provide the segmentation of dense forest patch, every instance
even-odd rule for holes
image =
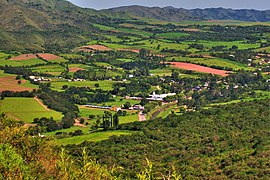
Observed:
[[[261,101],[246,102],[239,104],[233,104],[185,114],[181,116],[172,115],[165,119],[150,121],[143,123],[134,123],[120,126],[120,130],[134,130],[144,132],[129,136],[112,137],[110,140],[96,143],[85,142],[78,146],[68,146],[70,153],[75,155],[80,151],[82,147],[87,147],[89,154],[100,162],[111,166],[115,164],[126,168],[121,172],[127,177],[134,177],[146,163],[145,157],[153,162],[153,171],[158,172],[154,176],[159,178],[163,174],[168,173],[171,167],[175,167],[177,171],[184,178],[205,178],[228,179],[235,178],[239,179],[260,178],[266,178],[269,174],[269,111],[269,100],[263,100]]]

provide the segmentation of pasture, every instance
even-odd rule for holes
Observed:
[[[109,139],[109,137],[113,136],[130,135],[131,135],[131,132],[125,131],[106,131],[104,132],[99,132],[91,133],[84,135],[80,136],[76,136],[62,139],[58,139],[53,141],[53,144],[58,145],[78,144],[79,144],[85,141],[96,142],[105,140]]]
[[[201,44],[205,47],[209,49],[215,46],[227,46],[228,49],[232,47],[234,45],[238,47],[238,49],[242,49],[241,50],[245,49],[258,48],[260,47],[260,43],[256,43],[252,44],[245,43],[242,41],[227,41],[229,42],[221,41],[210,41],[200,40],[195,43]],[[196,42],[190,41],[185,41],[182,43],[187,45],[190,44],[191,44]]]
[[[66,69],[58,64],[49,64],[51,65],[47,65],[39,66],[31,68],[33,72],[44,73],[54,75],[59,75],[66,70]]]
[[[90,114],[91,115],[95,115],[96,117],[92,119],[87,121],[90,125],[94,124],[96,121],[98,119],[102,117],[104,113],[104,111],[108,111],[110,110],[99,109],[83,107],[84,106],[80,106],[79,108],[80,112],[80,116],[84,118],[88,118]],[[125,116],[119,116],[119,124],[124,124],[132,122],[134,122],[138,121],[138,116],[137,111],[135,111],[127,110],[127,115]],[[111,111],[109,111],[113,114],[117,112]]]
[[[168,32],[170,33],[165,33],[157,34],[158,37],[162,38],[173,39],[177,39],[184,36],[189,36],[189,34],[188,33],[176,32]]]
[[[40,64],[46,64],[48,63],[38,58],[34,59],[22,60],[14,60],[6,59],[8,60],[2,59],[0,57],[0,66],[10,66],[15,67],[30,66]]]
[[[69,59],[70,58],[79,58],[77,59],[82,58],[83,58],[83,56],[79,54],[65,53],[67,54],[60,54],[61,57]]]
[[[34,98],[21,98],[13,97],[11,98],[6,98],[2,100],[0,106],[1,106],[0,111],[1,113],[5,113],[12,118],[16,119],[17,120],[21,120],[26,123],[28,124],[32,123],[34,118],[38,118],[45,117],[49,118],[52,117],[56,120],[60,120],[63,116],[61,113],[47,108],[43,105],[41,101]]]
[[[58,90],[62,90],[62,87],[65,85],[69,86],[82,87],[87,87],[91,88],[96,89],[95,84],[98,83],[100,84],[99,88],[105,90],[113,90],[113,88],[112,87],[115,82],[113,81],[106,80],[104,81],[86,81],[78,82],[80,81],[75,82],[61,81],[52,81],[51,83],[51,87],[54,89]]]
[[[0,60],[3,60],[10,57],[10,55],[3,52],[0,52]]]
[[[170,76],[172,73],[172,68],[170,67],[166,67],[168,68],[158,69],[150,70],[150,73],[156,76]]]

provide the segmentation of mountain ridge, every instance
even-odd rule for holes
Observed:
[[[128,21],[133,19],[145,21],[145,18],[152,19],[163,20],[169,22],[177,22],[186,20],[195,21],[211,19],[235,19],[245,20],[248,15],[248,20],[255,21],[270,21],[270,10],[266,11],[248,10],[240,10],[241,14],[236,10],[225,9],[221,8],[200,9],[188,10],[181,8],[175,8],[170,6],[162,8],[158,7],[128,6],[108,9],[99,11],[92,9],[79,7],[66,0],[0,0],[0,49],[9,51],[16,50],[25,50],[28,52],[38,50],[52,50],[64,48],[70,49],[86,43],[91,39],[96,38],[100,32],[99,28],[95,27],[93,24],[113,25],[117,22],[124,20]]]
[[[116,12],[120,12],[130,14],[141,17],[156,19],[161,20],[174,22],[186,20],[235,20],[246,21],[261,22],[265,22],[270,21],[270,10],[263,10],[263,11],[252,9],[237,9],[215,8],[211,8],[199,9],[201,8],[191,9],[177,8],[170,6],[162,7],[164,8],[158,7],[148,7],[142,6],[135,5],[131,6],[124,6],[102,10],[101,11],[109,12],[113,13]]]

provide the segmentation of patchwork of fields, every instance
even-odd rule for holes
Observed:
[[[248,51],[256,53],[270,52],[269,47],[261,47],[261,42],[235,38],[229,41],[227,34],[219,35],[224,37],[220,39],[218,32],[212,25],[228,26],[237,27],[235,26],[269,25],[269,23],[251,23],[236,21],[200,21],[196,22],[186,21],[170,24],[160,21],[149,20],[144,24],[128,22],[119,24],[113,27],[97,24],[92,25],[103,33],[93,32],[94,38],[90,37],[82,44],[67,51],[61,50],[59,54],[27,52],[23,54],[16,52],[0,52],[0,66],[23,67],[28,69],[37,75],[36,79],[48,78],[48,81],[39,80],[42,85],[47,84],[50,89],[64,94],[70,88],[75,91],[68,95],[70,101],[79,107],[78,119],[83,118],[85,127],[74,127],[59,131],[69,133],[80,129],[85,135],[54,140],[57,145],[78,144],[86,140],[93,141],[99,141],[107,139],[113,135],[129,135],[131,132],[115,131],[89,133],[90,128],[104,115],[104,109],[85,108],[79,100],[88,101],[87,95],[100,93],[104,96],[108,93],[111,97],[110,101],[92,104],[103,106],[121,107],[125,104],[135,105],[140,104],[141,100],[127,100],[124,96],[132,96],[147,97],[155,92],[162,93],[176,92],[183,87],[173,83],[173,72],[177,72],[178,78],[196,82],[192,86],[212,74],[214,78],[227,77],[231,74],[236,74],[241,71],[253,72],[268,67],[268,61],[263,59],[257,59],[247,56],[243,56],[244,60],[249,59],[248,63],[242,59],[221,58],[215,54],[226,52],[231,57],[235,57],[236,50],[242,52]],[[14,119],[21,120],[28,124],[32,122],[34,118],[52,117],[59,122],[62,118],[62,113],[49,109],[36,99],[32,98],[6,98],[0,101],[0,112],[4,112]],[[29,80],[24,79],[16,80],[17,74],[8,74],[0,69],[0,92],[5,90],[18,91],[31,91],[35,89],[40,89],[38,85],[31,84]],[[148,118],[158,110],[157,118],[164,118],[173,113],[179,114],[180,106],[175,104],[162,110],[161,105],[154,104],[146,114]],[[125,116],[119,116],[119,125],[138,121],[140,111],[127,110]],[[196,86],[187,90],[186,98],[192,102],[191,92]],[[86,87],[92,89],[84,95],[78,87]],[[266,42],[269,37],[269,33],[264,33],[259,36],[265,38],[262,42]],[[45,134],[52,137],[57,131]],[[142,81],[148,82],[142,86],[138,85]],[[263,72],[264,77],[268,77],[267,72]],[[151,106],[151,102],[142,102],[147,104]],[[145,85],[148,89],[144,91],[143,90]],[[210,37],[216,33],[217,37]],[[168,84],[159,84],[164,81]],[[94,116],[91,120],[90,116]]]

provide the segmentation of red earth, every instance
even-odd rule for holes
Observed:
[[[48,61],[53,60],[61,59],[61,57],[59,57],[59,56],[47,53],[38,53],[37,56],[43,59]]]
[[[100,51],[111,51],[112,49],[102,45],[90,45],[88,46],[83,46],[80,48],[84,49],[88,49]]]
[[[0,92],[8,90],[11,91],[19,92],[26,91],[32,91],[33,89],[34,88],[23,87],[22,84],[23,84],[27,81],[23,80],[21,80],[21,84],[22,85],[18,84],[18,80],[14,79],[17,77],[15,76],[7,76],[5,77],[0,77]]]
[[[26,60],[38,58],[35,54],[23,54],[9,59],[10,60]]]
[[[69,68],[69,72],[76,72],[80,70],[86,70],[82,68],[78,68],[74,67],[73,68]]]
[[[177,62],[167,62],[172,65],[174,66],[172,67],[180,68],[182,69],[195,71],[205,73],[209,73],[217,75],[224,76],[224,77],[229,75],[229,71],[221,70],[216,69],[207,67],[194,64],[189,63]]]

